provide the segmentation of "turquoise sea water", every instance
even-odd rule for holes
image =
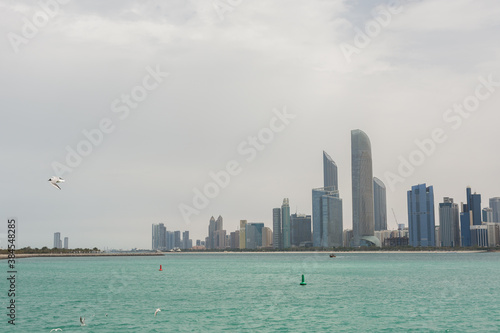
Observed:
[[[471,253],[359,254],[355,253],[337,254],[337,258],[330,259],[328,254],[229,254],[171,254],[159,257],[45,258],[17,259],[16,304],[16,327],[7,324],[7,261],[0,261],[3,271],[0,285],[3,311],[0,332],[47,332],[57,327],[67,332],[386,332],[500,332],[500,253]],[[86,326],[80,326],[79,316],[86,317]],[[304,273],[307,286],[298,285]],[[155,318],[154,313],[157,308],[162,309]],[[158,271],[161,263],[163,271]]]

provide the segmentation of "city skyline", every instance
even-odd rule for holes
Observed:
[[[71,237],[70,247],[130,249],[151,247],[151,224],[165,223],[169,230],[189,230],[191,239],[205,239],[209,217],[223,215],[225,231],[236,230],[240,220],[259,221],[272,228],[272,211],[285,197],[290,199],[290,213],[312,214],[311,190],[324,184],[321,154],[327,151],[338,167],[338,189],[342,203],[343,229],[352,228],[352,202],[350,130],[359,128],[368,135],[372,144],[373,174],[386,185],[387,227],[396,230],[396,221],[407,224],[406,191],[417,183],[433,184],[436,198],[453,197],[456,203],[466,202],[464,190],[468,185],[481,195],[483,209],[491,198],[500,197],[500,158],[491,151],[491,143],[500,140],[498,131],[500,96],[500,47],[497,41],[500,9],[496,2],[467,0],[451,4],[445,1],[358,2],[338,1],[289,1],[285,7],[282,3],[236,2],[221,17],[209,2],[197,1],[178,2],[94,1],[60,3],[58,11],[49,14],[37,1],[1,2],[0,18],[2,78],[0,82],[3,109],[0,135],[4,160],[0,180],[5,190],[0,195],[3,218],[18,218],[18,246],[48,247],[55,231]],[[58,175],[67,180],[59,191],[46,180]],[[5,230],[0,230],[0,245],[5,246]],[[35,21],[46,16],[47,22]]]
[[[481,225],[483,221],[486,222],[490,222],[485,216],[491,217],[491,221],[495,221],[494,216],[498,216],[500,197],[494,197],[489,199],[489,206],[483,209],[481,205],[481,194],[472,193],[471,187],[467,185],[465,199],[461,204],[463,206],[463,210],[460,214],[460,224],[464,225],[470,223],[471,227]],[[320,191],[322,196],[329,193],[338,201],[338,190],[336,190],[338,181],[337,174],[338,170],[336,164],[330,156],[323,150],[323,163],[324,185],[329,184],[334,186],[316,189],[313,189],[313,209],[314,207],[314,195],[315,191]],[[205,242],[209,249],[217,248],[221,249],[227,247],[229,243],[226,240],[226,230],[222,230],[223,226],[223,220],[220,214],[216,221],[213,216],[210,218],[209,229],[209,236],[205,238]],[[371,161],[371,145],[368,136],[362,130],[351,130],[351,138],[355,143],[352,147],[352,159],[359,158],[355,155],[364,156],[366,161]],[[288,232],[287,232],[289,239],[288,241],[291,245],[291,239],[292,235],[291,228],[291,223],[290,219],[293,215],[297,216],[297,214],[290,214],[289,198],[284,198],[281,208],[273,208],[271,227],[266,226],[265,223],[258,223],[261,236],[264,228],[271,230],[275,227],[275,211],[279,212],[280,226],[283,231],[283,226],[281,223],[284,215],[286,216],[285,220],[288,220]],[[343,231],[349,230],[353,230],[353,229],[333,227],[336,228],[335,233],[331,232],[327,232],[320,238],[322,239],[319,244],[315,244],[313,235],[314,231],[313,225],[311,222],[311,243],[315,246],[328,247],[335,246],[333,247],[342,246],[342,241]],[[374,221],[373,225],[376,225],[375,213],[378,199],[376,193],[379,192],[384,193],[379,195],[385,196],[385,186],[381,180],[376,177],[372,177],[373,181],[372,186],[372,196],[374,203]],[[181,244],[180,248],[191,248],[193,240],[189,239],[189,245],[184,242],[184,236],[181,242],[180,235],[180,231],[176,231],[172,233],[172,237],[176,232],[179,239],[175,239],[175,244]],[[161,226],[166,232],[166,227],[163,222],[156,225],[153,223],[153,249],[157,249],[162,247],[161,243],[155,245],[155,227]],[[63,248],[63,244],[59,232],[54,233],[54,245],[57,237],[60,246],[55,246],[53,247]],[[466,233],[466,239],[465,246],[471,246],[470,233],[471,228]],[[458,204],[453,204],[453,198],[444,197],[444,202],[445,204],[450,202],[458,208]],[[439,214],[438,220],[441,221],[441,215],[440,217],[442,203],[438,203],[439,209],[435,214]],[[333,210],[338,210],[342,213],[342,201],[340,198],[339,205]],[[336,241],[329,240],[333,235],[340,236],[340,241],[334,240]],[[68,237],[64,237],[64,248],[67,248],[68,241]],[[272,233],[272,239],[271,244],[274,248],[274,242],[276,233]],[[420,186],[425,186],[425,184],[421,185],[414,185],[409,193]],[[435,238],[432,242],[430,240],[429,244],[433,242],[436,243],[441,241],[441,236],[439,239]],[[240,220],[240,227],[234,231],[239,233],[243,220]],[[462,222],[464,211],[468,215],[465,220]],[[371,166],[364,166],[363,169],[370,171]],[[395,230],[399,227],[394,228],[380,229],[378,230]],[[189,230],[182,232],[189,238],[189,231]],[[433,187],[430,185],[431,197],[433,197]],[[358,151],[359,140],[361,140],[361,149]],[[214,245],[208,241],[211,237],[214,239],[210,241],[215,242]],[[405,225],[409,228],[410,218]],[[464,235],[460,234],[461,239],[460,243],[462,243]],[[329,223],[325,221],[324,225],[328,228]],[[367,172],[366,178],[370,177],[370,172]],[[278,236],[284,241],[283,234]],[[411,208],[407,206],[409,215]],[[289,212],[287,214],[283,215],[283,211]],[[244,231],[240,236],[245,237]],[[448,217],[444,217],[447,224]],[[437,226],[441,226],[441,224],[434,223]],[[354,178],[355,174],[353,171],[352,177]],[[342,221],[340,219],[340,226],[342,225]],[[380,203],[379,203],[380,207],[384,206]],[[250,223],[252,227],[255,223]],[[486,209],[489,213],[485,214]],[[373,240],[372,235],[369,239]],[[283,246],[278,248],[284,248],[284,243]],[[361,166],[357,168],[361,170]],[[432,245],[424,245],[428,247]],[[446,223],[446,228],[449,228]],[[222,244],[219,238],[222,239]],[[217,232],[224,232],[220,234]],[[254,246],[250,248],[257,248]],[[385,203],[385,200],[381,201]],[[245,219],[245,225],[247,224]],[[416,244],[414,240],[413,244]]]

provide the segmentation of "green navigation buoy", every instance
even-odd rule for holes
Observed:
[[[304,275],[302,275],[302,283],[301,281],[300,285],[306,285],[304,277]]]

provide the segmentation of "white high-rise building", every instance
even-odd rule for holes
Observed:
[[[460,240],[459,217],[459,208],[457,203],[453,203],[453,199],[448,197],[444,197],[443,202],[439,204],[440,238],[440,246],[447,247],[456,247],[460,246]]]

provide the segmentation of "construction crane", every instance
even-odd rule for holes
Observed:
[[[391,208],[393,213],[394,218],[396,223],[396,228],[397,226],[396,230],[399,230],[399,226],[396,216],[395,212],[393,208]]]
[[[393,213],[394,218],[396,222],[397,228],[396,230],[398,231],[398,237],[401,238],[402,236],[403,230],[400,230],[399,228],[399,224],[397,220],[395,212],[393,208],[391,208]]]

